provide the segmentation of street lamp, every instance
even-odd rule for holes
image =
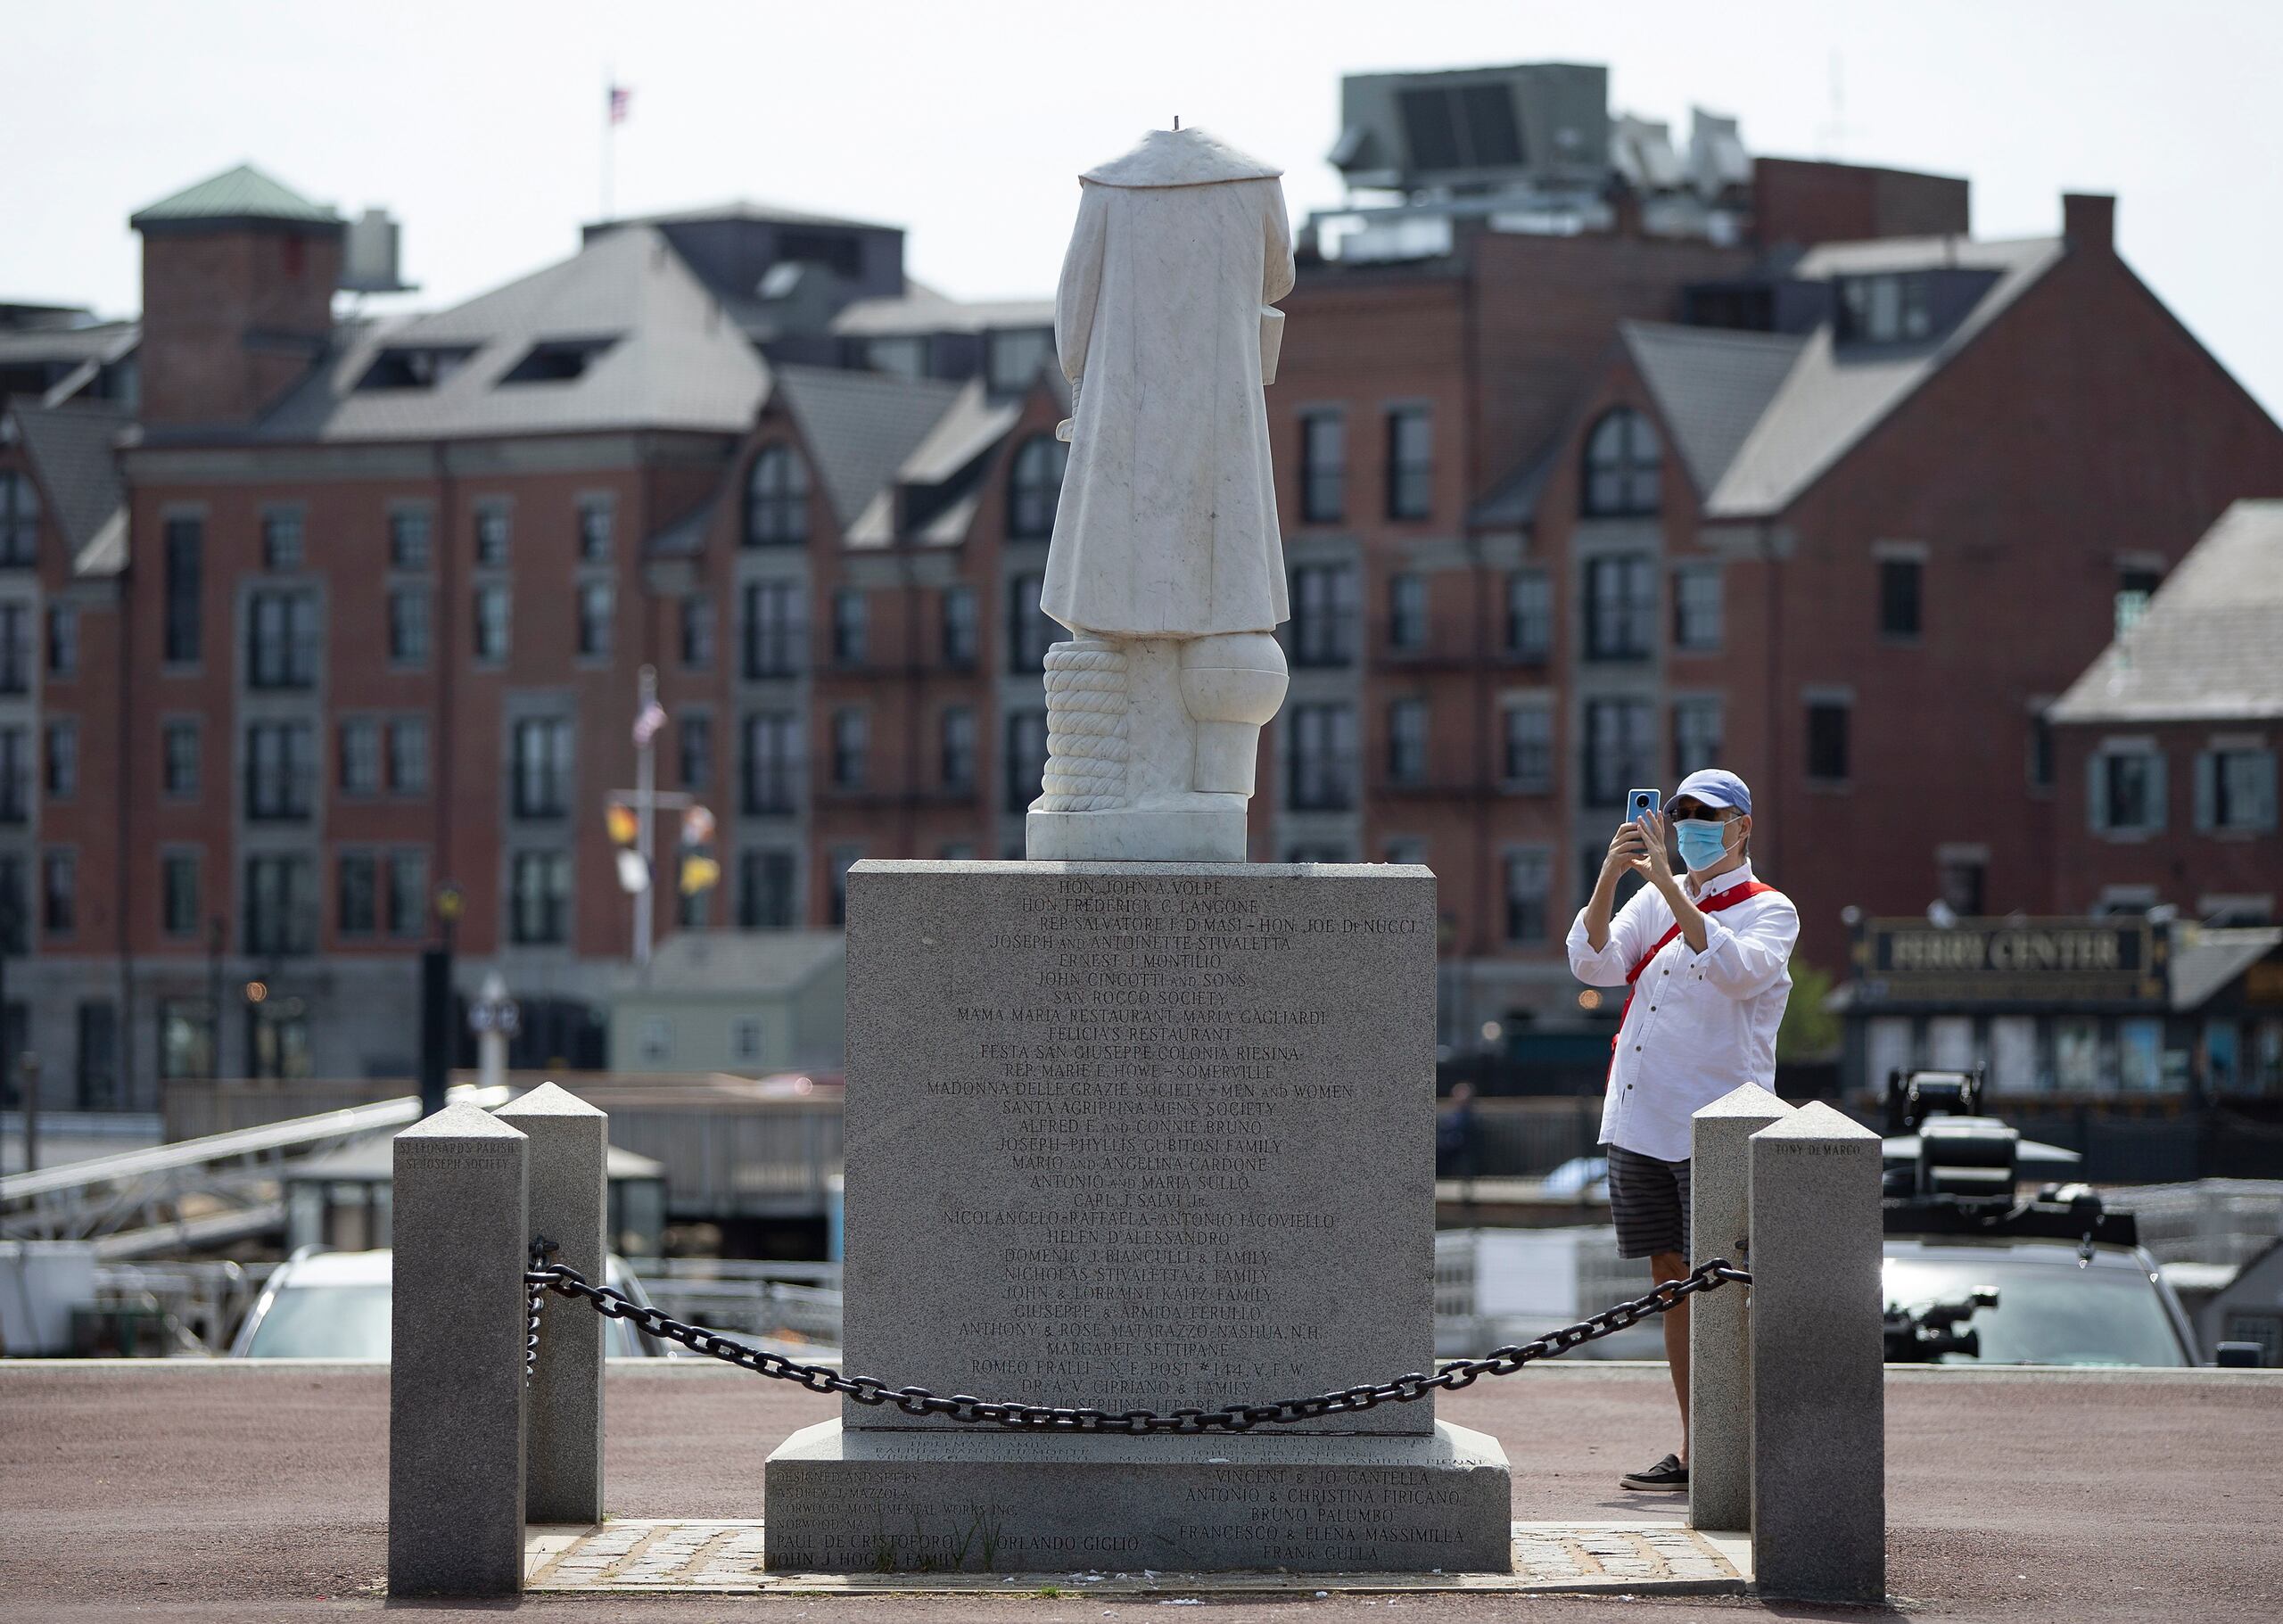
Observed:
[[[438,887],[433,897],[434,912],[441,926],[441,944],[423,949],[420,963],[420,1022],[422,1039],[418,1084],[424,1117],[442,1109],[446,1102],[451,1042],[452,965],[457,924],[465,908],[465,894],[457,884],[448,880]]]

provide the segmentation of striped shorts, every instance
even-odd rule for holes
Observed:
[[[1640,1258],[1661,1253],[1678,1254],[1686,1259],[1689,1249],[1690,1165],[1689,1161],[1668,1162],[1611,1144],[1603,1146],[1607,1158],[1610,1201],[1621,1258]]]

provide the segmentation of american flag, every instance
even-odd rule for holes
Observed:
[[[613,85],[607,89],[609,122],[614,125],[622,123],[627,119],[631,99],[631,88]]]
[[[648,745],[668,720],[666,711],[654,699],[645,708],[636,719],[632,730],[633,740],[638,746]]]

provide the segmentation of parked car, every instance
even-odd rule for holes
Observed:
[[[1889,1358],[1942,1364],[2180,1366],[2196,1364],[2190,1327],[2155,1263],[2139,1248],[2097,1243],[2089,1257],[2079,1241],[2039,1237],[1999,1239],[1890,1235],[1884,1244],[1883,1282],[1888,1312]]]
[[[275,1271],[235,1338],[229,1356],[254,1358],[307,1358],[386,1361],[390,1356],[392,1253],[387,1249],[344,1253],[309,1248],[298,1251]],[[640,1333],[626,1320],[605,1319],[605,1353],[613,1356],[663,1356],[671,1346]],[[607,1261],[606,1283],[647,1305],[649,1299],[634,1275],[615,1255]],[[591,1313],[586,1307],[550,1295],[547,1313]]]

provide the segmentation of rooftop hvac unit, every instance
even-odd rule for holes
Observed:
[[[413,285],[401,281],[399,271],[400,226],[385,210],[369,208],[346,227],[341,287],[347,291],[361,293],[391,293],[409,291]]]

